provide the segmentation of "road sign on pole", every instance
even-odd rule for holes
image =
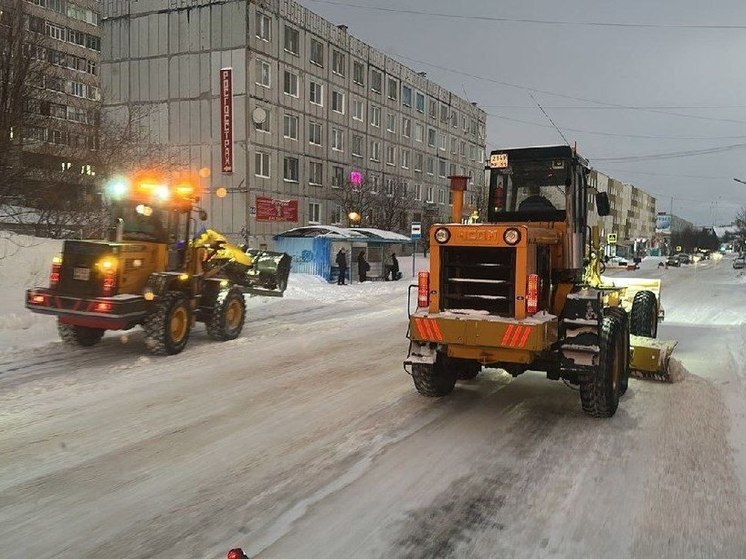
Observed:
[[[416,240],[421,238],[421,223],[419,222],[412,222],[411,227],[411,233],[410,235],[411,239]]]

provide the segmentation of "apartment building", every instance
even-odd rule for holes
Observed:
[[[55,198],[69,202],[79,202],[85,193],[92,194],[95,174],[92,153],[96,148],[101,93],[99,83],[101,33],[100,22],[100,2],[93,0],[0,0],[0,8],[4,10],[20,10],[23,14],[33,71],[30,76],[33,85],[24,106],[24,118],[20,133],[21,156],[17,164],[23,165],[27,172],[27,192],[32,193],[37,189],[48,197],[51,189]]]
[[[271,236],[292,227],[311,224],[347,224],[333,191],[359,181],[383,197],[403,180],[416,206],[411,218],[422,219],[423,211],[442,219],[450,214],[447,175],[471,175],[475,189],[484,184],[485,112],[415,71],[350,35],[346,27],[334,25],[292,0],[250,0],[211,2],[204,0],[150,0],[146,2],[111,0],[105,4],[104,27],[110,40],[104,45],[102,79],[107,92],[106,105],[119,108],[146,103],[152,112],[150,135],[153,141],[176,147],[185,155],[185,163],[194,169],[203,169],[203,189],[209,191],[204,201],[212,224],[231,235],[243,235],[258,244],[271,244]]]
[[[654,237],[656,226],[656,199],[636,186],[616,180],[597,170],[592,170],[589,176],[589,185],[599,191],[608,193],[611,209],[611,215],[602,218],[597,215],[593,196],[590,201],[589,221],[591,225],[599,225],[602,240],[606,245],[606,254],[610,256],[618,255],[629,257],[643,252],[654,244]],[[606,243],[610,235],[617,240],[612,243]]]

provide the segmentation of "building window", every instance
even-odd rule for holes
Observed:
[[[442,159],[438,159],[438,173],[440,177],[445,178],[446,176],[446,161]]]
[[[256,73],[257,71],[256,83],[261,86],[267,88],[271,87],[271,65],[267,62],[258,58],[256,61]]]
[[[462,157],[466,157],[466,143],[463,141],[461,141],[460,144],[460,154]]]
[[[401,152],[401,164],[402,168],[407,169],[411,168],[410,167],[410,151],[406,149],[402,149]]]
[[[407,117],[403,117],[402,120],[402,136],[407,137],[407,138],[411,137],[411,119]]]
[[[427,143],[429,147],[435,147],[436,145],[436,130],[433,128],[428,128],[428,139]]]
[[[86,87],[84,84],[74,81],[70,81],[70,94],[77,97],[86,97]]]
[[[344,94],[337,91],[332,91],[332,110],[343,115],[345,111],[344,106]]]
[[[459,113],[455,110],[453,110],[450,115],[451,124],[452,128],[458,128],[459,117]]]
[[[345,181],[344,172],[343,167],[339,166],[333,166],[332,181],[332,186],[338,188],[343,186]]]
[[[364,111],[364,105],[363,100],[353,99],[352,104],[352,116],[354,120],[363,121]]]
[[[415,99],[416,106],[416,110],[420,113],[424,113],[425,109],[425,96],[424,94],[420,92],[416,92]]]
[[[298,90],[298,82],[299,80],[298,75],[291,72],[285,69],[284,74],[284,85],[283,90],[285,94],[295,97],[299,97]]]
[[[316,186],[321,186],[323,183],[323,163],[315,161],[310,161],[309,168],[309,184]]]
[[[310,122],[309,125],[309,143],[318,146],[322,145],[322,123]]]
[[[442,104],[440,106],[440,119],[441,123],[447,124],[448,122],[448,108],[446,105]]]
[[[387,113],[387,131],[392,132],[396,132],[396,118],[394,114],[392,113]]]
[[[452,163],[450,163],[449,166],[449,175],[447,176],[455,176],[456,174],[456,164]]]
[[[336,74],[345,77],[346,73],[345,55],[337,50],[333,50],[332,57],[332,72]]]
[[[284,117],[284,131],[283,129],[284,137],[293,140],[298,140],[298,132],[299,118],[294,115],[290,115],[286,114]]]
[[[333,127],[332,132],[332,149],[336,151],[344,151],[344,134],[342,130]]]
[[[407,107],[411,107],[412,103],[412,94],[413,92],[411,87],[407,85],[402,85],[402,104]]]
[[[458,142],[456,137],[451,136],[450,141],[451,153],[455,156],[458,152]]]
[[[439,139],[439,149],[443,151],[447,151],[447,137],[445,133],[441,133]]]
[[[296,29],[285,24],[284,29],[284,50],[290,53],[297,55],[299,52],[299,31]]]
[[[427,162],[427,174],[430,175],[434,175],[434,171],[435,167],[434,160],[432,157],[428,157]]]
[[[445,204],[445,190],[441,188],[441,189],[438,190],[438,203],[442,205]]]
[[[313,81],[311,81],[310,84],[309,99],[310,103],[318,105],[323,107],[323,85]]]
[[[433,196],[433,187],[431,186],[427,186],[426,189],[426,202],[431,203],[435,202],[434,201]]]
[[[436,101],[431,99],[429,102],[429,116],[434,119],[437,118],[437,103]]]
[[[337,205],[331,210],[330,219],[332,224],[340,224],[342,220],[341,218],[342,214],[342,206]]]
[[[63,41],[67,40],[66,32],[66,28],[55,25],[45,21],[45,31],[48,36],[54,39],[58,40]]]
[[[270,177],[270,157],[268,153],[258,152],[255,155],[255,175],[259,177],[268,178]]]
[[[370,87],[373,92],[380,93],[382,92],[382,74],[379,70],[371,69]]]
[[[320,223],[320,204],[318,203],[310,202],[308,206],[309,219],[309,223]]]
[[[257,11],[256,22],[256,36],[262,40],[267,42],[271,41],[271,25],[272,21],[270,17]]]
[[[380,127],[381,121],[381,111],[380,107],[371,106],[370,124],[375,127]]]
[[[388,98],[392,100],[398,100],[399,84],[398,80],[390,77],[388,79]]]
[[[391,166],[395,165],[396,154],[396,150],[394,146],[387,146],[386,149],[386,164]]]
[[[385,193],[388,197],[393,196],[394,192],[394,179],[392,178],[387,178],[385,181]]]
[[[414,168],[415,172],[422,172],[423,168],[423,163],[424,157],[422,153],[416,153],[415,155],[415,159]]]
[[[284,180],[288,182],[292,182],[297,183],[299,180],[299,159],[292,157],[284,157]]]
[[[370,159],[373,161],[379,162],[380,160],[380,143],[381,142],[373,140],[375,141],[371,141],[371,154]]]
[[[414,197],[416,201],[421,201],[422,189],[420,184],[415,184],[414,187]]]
[[[324,62],[324,48],[323,44],[319,41],[315,39],[311,38],[310,43],[310,62],[323,68]]]
[[[415,135],[414,137],[415,141],[420,142],[424,142],[424,127],[423,125],[419,123],[415,123]]]
[[[365,65],[362,63],[357,61],[353,61],[353,82],[360,85],[364,85]]]
[[[352,155],[358,157],[363,157],[363,137],[359,135],[352,135]]]

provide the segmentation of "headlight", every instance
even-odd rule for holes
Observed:
[[[503,236],[504,241],[509,245],[514,245],[518,243],[521,239],[521,232],[517,229],[512,228],[506,230]]]
[[[439,228],[435,233],[434,237],[437,242],[442,244],[447,242],[450,238],[450,233],[448,229],[444,228]]]

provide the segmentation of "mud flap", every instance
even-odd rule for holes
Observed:
[[[562,372],[594,371],[599,362],[600,352],[599,344],[603,305],[601,291],[591,288],[583,288],[568,294],[561,317],[559,328],[560,367]]]
[[[407,367],[416,364],[425,364],[432,365],[435,363],[437,356],[437,345],[432,343],[423,343],[411,341],[409,351],[407,357],[403,363],[404,368],[407,373],[411,374]]]

